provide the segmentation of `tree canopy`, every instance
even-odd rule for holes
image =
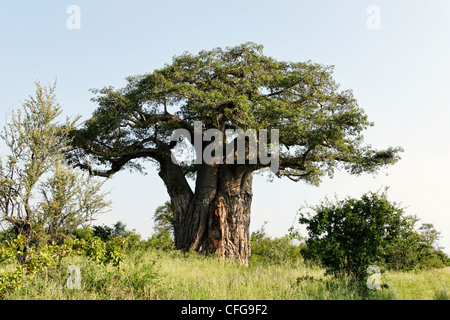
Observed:
[[[365,172],[375,172],[382,166],[395,163],[402,148],[390,147],[384,150],[377,150],[363,144],[362,131],[373,125],[357,103],[351,90],[338,91],[339,85],[332,79],[333,67],[310,62],[292,62],[278,61],[263,54],[263,46],[252,43],[246,43],[235,47],[202,51],[196,55],[187,53],[174,57],[172,63],[150,73],[127,78],[128,85],[120,89],[109,87],[92,91],[97,95],[93,100],[98,103],[98,108],[82,128],[72,132],[76,148],[71,157],[79,165],[95,174],[107,177],[125,168],[142,169],[138,159],[144,158],[158,161],[175,147],[176,142],[170,140],[174,129],[182,128],[194,133],[193,121],[202,121],[204,129],[217,128],[223,132],[227,129],[279,129],[280,161],[277,176],[318,184],[322,176],[333,173],[335,168],[343,168],[354,174]],[[254,170],[265,168],[266,164],[259,163],[247,166]],[[195,171],[195,166],[184,172]]]

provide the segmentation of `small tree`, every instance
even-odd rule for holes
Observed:
[[[300,223],[306,224],[309,235],[307,242],[308,249],[316,254],[330,273],[338,274],[345,273],[354,279],[361,280],[365,277],[367,268],[371,265],[382,260],[386,246],[397,239],[400,234],[410,227],[409,219],[403,216],[403,209],[396,204],[389,202],[385,193],[370,193],[364,195],[359,199],[348,198],[343,201],[338,201],[334,203],[327,201],[313,208],[316,214],[312,216],[301,213]]]
[[[102,241],[108,241],[114,238],[126,237],[127,236],[134,231],[128,231],[126,228],[126,224],[121,221],[117,221],[112,227],[105,225],[101,225],[103,226],[96,225],[92,227],[93,232],[93,236],[99,237]]]
[[[251,239],[251,245],[252,255],[250,260],[254,264],[279,264],[294,263],[302,260],[301,251],[304,245],[304,243],[295,244],[298,242],[298,234],[291,227],[288,234],[281,237],[271,237],[266,233],[265,226],[267,222],[265,222],[257,231],[252,232]]]
[[[421,238],[421,242],[439,251],[441,248],[438,243],[438,242],[441,237],[440,232],[435,229],[433,224],[429,223],[423,223],[419,229],[419,231]]]
[[[423,223],[417,230],[416,223],[420,220],[415,217],[408,220],[410,224],[396,240],[391,242],[387,247],[384,257],[384,264],[390,269],[407,271],[419,268],[438,268],[443,267],[448,264],[448,257],[441,249],[438,244],[440,232],[437,231],[431,223]]]
[[[105,242],[111,240],[112,238],[113,228],[110,227],[105,225],[100,226],[96,225],[97,226],[93,226],[93,236],[96,237],[100,238],[101,240]]]
[[[153,214],[154,226],[153,228],[155,232],[147,241],[146,245],[149,247],[165,251],[169,251],[174,249],[174,215],[170,201],[166,201],[163,205],[158,206]]]
[[[415,269],[420,262],[421,248],[420,240],[421,236],[415,230],[415,226],[418,220],[415,216],[408,219],[409,226],[403,230],[403,231],[396,239],[392,241],[386,246],[384,254],[384,265],[390,269],[399,271],[400,270],[407,271]]]
[[[174,232],[174,219],[173,212],[170,201],[165,201],[164,205],[158,206],[154,213],[153,217],[155,225],[154,226],[154,230],[160,234],[168,232],[173,238]]]
[[[104,199],[106,194],[101,192],[102,183],[66,164],[64,154],[69,148],[70,139],[68,135],[75,125],[75,121],[67,119],[60,125],[57,120],[62,111],[55,97],[55,85],[43,88],[37,81],[36,86],[36,94],[24,102],[21,109],[13,112],[11,120],[4,128],[0,135],[10,153],[0,158],[0,222],[12,226],[16,234],[22,234],[27,242],[27,247],[46,241],[60,242],[65,237],[79,226],[94,219],[95,215],[105,209],[110,203]]]

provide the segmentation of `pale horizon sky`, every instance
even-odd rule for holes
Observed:
[[[389,187],[389,198],[407,207],[406,214],[419,216],[422,222],[432,223],[442,236],[440,244],[450,254],[450,202],[448,182],[450,174],[446,168],[450,159],[448,123],[450,118],[450,6],[449,0],[419,1],[415,0],[381,1],[350,0],[294,1],[177,1],[86,1],[66,0],[24,1],[3,1],[0,5],[0,127],[4,126],[12,110],[34,92],[34,82],[51,83],[57,78],[57,96],[66,116],[81,115],[85,121],[96,108],[89,89],[107,86],[122,87],[127,76],[148,73],[171,62],[172,57],[187,51],[193,53],[218,47],[233,46],[250,41],[263,45],[265,54],[279,60],[294,61],[310,61],[335,66],[334,79],[341,84],[341,90],[352,89],[357,100],[375,126],[365,133],[366,143],[380,149],[398,145],[405,149],[400,162],[376,175],[351,176],[344,172],[336,172],[334,179],[325,178],[319,188],[283,179],[268,183],[263,176],[254,178],[251,231],[255,231],[267,220],[266,231],[273,236],[284,236],[295,219],[297,210],[306,202],[313,205],[328,197],[332,198],[359,197],[365,193]],[[112,210],[93,223],[111,225],[120,220],[146,238],[151,234],[153,226],[152,218],[155,208],[170,199],[154,167],[149,166],[147,174],[120,172],[105,184],[111,190]],[[80,10],[80,29],[68,29],[66,8],[75,4]],[[368,29],[367,22],[373,15],[366,10],[372,5],[380,9],[379,29]]]

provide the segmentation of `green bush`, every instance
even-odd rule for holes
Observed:
[[[80,240],[82,239],[86,240],[89,238],[94,236],[94,231],[92,228],[88,227],[82,227],[84,228],[79,228],[74,230],[73,233],[72,233],[75,238]]]
[[[251,234],[251,251],[250,264],[279,264],[296,262],[302,260],[301,250],[304,244],[300,244],[298,245],[294,244],[294,234],[291,233],[282,237],[278,237],[272,238],[267,235],[264,228],[265,224],[259,229]]]
[[[0,272],[0,300],[4,298],[8,294],[13,292],[22,286],[26,282],[34,280],[35,275],[50,268],[54,269],[61,265],[61,260],[69,256],[85,255],[92,261],[105,266],[111,263],[118,271],[122,265],[124,257],[123,252],[123,240],[119,238],[115,238],[105,243],[99,237],[92,237],[86,240],[72,239],[66,239],[63,245],[43,245],[38,248],[26,248],[26,238],[22,235],[18,235],[14,241],[3,243],[0,247],[0,265],[13,265],[15,269]]]
[[[103,242],[107,243],[111,241],[118,241],[114,239],[119,239],[122,244],[122,249],[126,251],[132,251],[140,249],[142,246],[141,236],[134,229],[130,231],[126,229],[126,224],[120,221],[119,221],[111,227],[103,225],[101,226],[86,227],[77,229],[73,232],[74,237],[80,240],[82,239],[87,240],[93,237],[99,238]]]
[[[369,265],[375,264],[391,270],[404,271],[427,268],[440,268],[448,265],[449,258],[439,249],[436,242],[440,235],[431,224],[423,224],[419,231],[415,231],[415,225],[418,220],[415,216],[403,216],[403,209],[396,204],[388,201],[386,192],[380,194],[370,193],[363,195],[361,199],[348,198],[344,200],[333,203],[328,200],[317,206],[312,207],[314,215],[301,214],[300,223],[306,224],[309,234],[306,246],[302,253],[307,260],[319,260],[330,273],[336,274],[343,273],[360,280],[364,279]]]
[[[175,249],[175,246],[171,235],[170,232],[166,231],[165,232],[157,233],[153,234],[146,242],[145,240],[145,247],[147,248],[151,248],[164,251],[171,251]]]
[[[383,258],[387,247],[398,240],[400,236],[411,228],[410,218],[403,216],[403,209],[396,204],[388,201],[386,194],[371,193],[363,195],[361,199],[348,198],[344,200],[333,203],[328,200],[312,208],[314,215],[301,213],[300,224],[306,224],[309,235],[307,242],[307,256],[320,259],[329,274],[344,274],[357,280],[362,280],[367,276],[366,271],[369,266],[380,262]]]
[[[4,243],[5,241],[9,241],[16,238],[17,235],[13,227],[10,227],[5,230],[1,231],[0,232],[0,244]]]
[[[386,248],[382,263],[389,269],[399,271],[409,271],[417,269],[424,269],[441,268],[449,265],[450,258],[443,252],[439,248],[435,242],[424,241],[424,235],[414,230],[414,227],[417,219],[411,219],[409,227],[399,238],[389,244]],[[423,230],[422,226],[419,230]],[[431,224],[424,224],[429,226]]]

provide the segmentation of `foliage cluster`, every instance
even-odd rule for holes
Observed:
[[[77,119],[60,121],[62,110],[55,97],[55,84],[44,87],[37,81],[35,95],[26,100],[20,109],[13,111],[10,120],[0,133],[0,137],[8,152],[0,156],[0,225],[12,227],[13,233],[23,235],[26,242],[25,246],[29,248],[55,242],[62,245],[65,238],[77,228],[93,220],[96,214],[101,213],[109,206],[105,193],[101,191],[103,183],[67,164],[65,155],[71,147],[69,133],[74,127]]]
[[[138,159],[151,160],[162,165],[165,161],[163,155],[174,149],[176,144],[171,141],[173,130],[181,128],[193,134],[193,121],[202,121],[205,131],[215,127],[225,134],[226,129],[280,130],[279,139],[282,149],[277,177],[284,176],[296,181],[300,180],[317,185],[325,175],[332,175],[336,169],[344,169],[353,174],[376,171],[399,160],[400,147],[390,147],[384,150],[377,150],[363,144],[363,131],[374,125],[359,106],[351,90],[340,90],[339,85],[333,78],[333,67],[311,62],[295,62],[279,61],[263,54],[263,46],[250,42],[233,47],[217,48],[195,54],[187,53],[174,57],[172,63],[146,74],[128,77],[126,86],[118,89],[109,86],[93,92],[98,95],[93,99],[99,106],[81,128],[71,132],[74,148],[70,153],[73,161],[101,176],[109,176],[126,168],[144,170]],[[171,167],[184,175],[195,173],[201,166],[193,165],[188,168]],[[256,165],[248,166],[247,170],[254,171],[271,166],[260,161]]]
[[[252,265],[265,264],[278,264],[282,265],[288,263],[296,263],[303,260],[301,252],[304,246],[304,243],[299,243],[298,235],[292,232],[282,237],[277,237],[273,238],[268,235],[265,230],[265,224],[259,229],[251,234],[251,250],[252,252],[250,262]]]
[[[344,274],[358,280],[363,280],[367,275],[367,268],[371,265],[379,265],[389,269],[402,270],[409,270],[420,268],[442,267],[449,264],[449,258],[440,250],[433,247],[437,233],[430,224],[426,224],[420,229],[421,234],[414,228],[418,218],[404,215],[404,210],[399,205],[388,200],[386,192],[380,193],[367,193],[360,199],[349,198],[335,203],[327,200],[317,206],[311,208],[315,214],[300,212],[300,223],[305,224],[309,234],[303,254],[305,258],[320,261],[330,274]]]
[[[4,298],[6,294],[11,292],[17,289],[28,281],[33,281],[35,274],[50,268],[55,269],[61,265],[61,260],[66,257],[76,255],[84,255],[96,263],[106,265],[110,264],[119,270],[124,258],[123,250],[124,242],[121,238],[115,238],[107,242],[103,242],[99,237],[91,237],[87,239],[66,239],[63,244],[59,245],[54,244],[50,245],[40,246],[38,250],[36,247],[26,248],[26,238],[22,235],[18,235],[16,239],[11,242],[5,241],[0,247],[0,266],[5,265],[13,266],[12,270],[7,270],[0,273],[0,299]]]

